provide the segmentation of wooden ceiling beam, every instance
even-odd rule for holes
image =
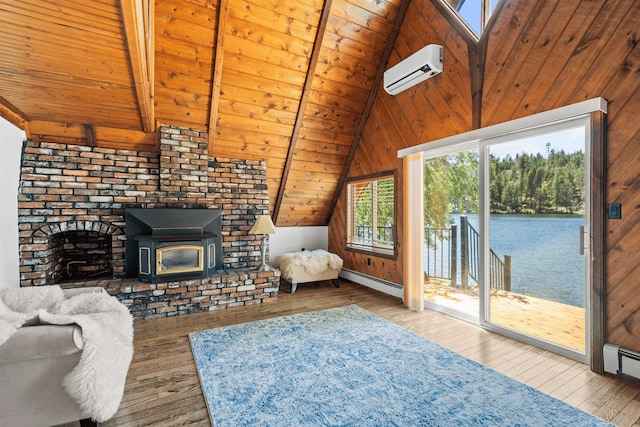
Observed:
[[[277,221],[279,213],[284,197],[288,177],[295,152],[296,145],[300,132],[314,77],[322,46],[322,43],[331,11],[332,0],[325,0],[322,13],[319,21],[308,69],[306,74],[300,102],[297,111],[290,143],[281,178],[272,213],[273,222],[277,225]]]
[[[472,128],[477,129],[481,127],[482,100],[484,80],[484,74],[489,35],[492,27],[495,21],[500,14],[506,0],[499,0],[493,13],[488,12],[487,2],[483,0],[482,5],[482,10],[483,30],[480,39],[456,12],[458,5],[453,2],[450,4],[446,1],[433,2],[433,4],[456,30],[466,43],[468,47],[469,65],[471,83],[472,99]]]
[[[149,0],[122,0],[120,4],[128,50],[133,81],[138,102],[143,130],[147,132],[153,132],[155,127],[154,108],[154,90],[153,86],[154,62],[153,12],[154,2]]]
[[[208,131],[209,137],[208,152],[211,157],[213,153],[218,118],[218,114],[221,92],[221,81],[223,65],[223,60],[225,47],[226,29],[228,18],[229,0],[220,0],[218,10],[217,36],[216,37],[214,63],[212,80],[211,101],[209,121]]]
[[[30,136],[28,122],[23,113],[5,99],[2,97],[0,97],[0,117],[2,117],[25,132],[28,139]]]
[[[349,170],[359,144],[361,137],[370,114],[378,91],[381,85],[385,69],[391,54],[409,6],[411,0],[401,1],[401,6],[388,39],[388,42],[383,53],[374,82],[357,129],[355,134],[340,177],[329,209],[329,214],[325,221],[326,225],[329,223],[345,184]]]
[[[472,100],[472,129],[479,129],[482,125],[482,101],[486,60],[488,45],[490,31],[505,4],[505,0],[500,0],[496,6],[494,12],[489,19],[485,15],[485,5],[483,2],[483,19],[488,19],[484,27],[483,32],[478,43],[476,44],[467,41],[469,54],[469,65],[471,82]]]

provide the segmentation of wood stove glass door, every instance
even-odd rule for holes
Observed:
[[[156,274],[160,275],[193,272],[200,272],[204,269],[203,260],[203,247],[200,245],[172,245],[159,248],[156,251]]]

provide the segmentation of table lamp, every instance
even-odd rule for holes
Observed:
[[[255,223],[249,232],[249,234],[254,235],[262,235],[261,256],[262,261],[258,271],[267,271],[270,269],[267,265],[265,260],[266,256],[266,244],[267,234],[274,234],[276,230],[274,225],[269,215],[258,215]]]

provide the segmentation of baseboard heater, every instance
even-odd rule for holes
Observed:
[[[605,372],[612,373],[610,374],[628,376],[640,380],[640,353],[625,349],[615,345],[607,343],[605,344],[603,349],[604,367]]]
[[[347,279],[359,284],[379,291],[399,298],[403,298],[403,287],[395,283],[356,271],[345,268],[343,268],[340,273],[340,277]]]

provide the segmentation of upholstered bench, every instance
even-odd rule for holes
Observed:
[[[281,270],[281,277],[291,283],[291,293],[295,293],[298,284],[327,280],[331,280],[335,287],[339,287],[338,278],[340,272],[343,265],[343,260],[337,255],[322,249],[308,251],[300,251],[284,253],[274,258],[270,265]]]

